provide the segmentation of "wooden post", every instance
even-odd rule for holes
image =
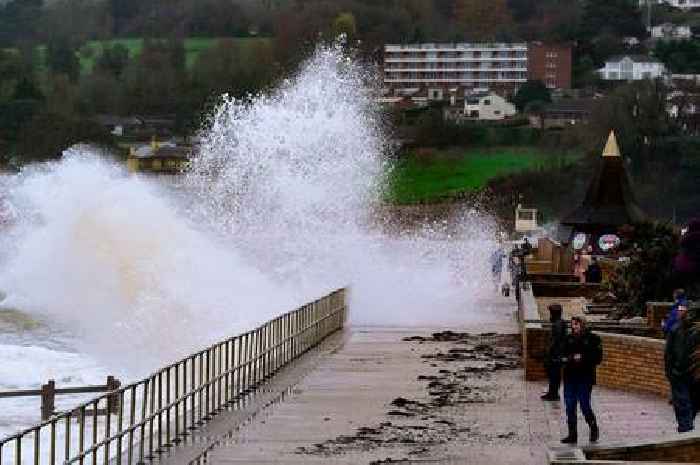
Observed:
[[[53,415],[55,408],[55,380],[49,380],[47,384],[42,385],[41,390],[41,415],[42,421],[46,421]]]
[[[111,394],[108,398],[108,403],[107,408],[110,413],[119,413],[120,402],[119,395],[115,393],[116,394]],[[109,375],[106,382],[107,390],[108,392],[118,390],[121,384],[114,376]]]

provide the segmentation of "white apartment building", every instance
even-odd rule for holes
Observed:
[[[652,27],[650,32],[653,39],[676,40],[689,40],[692,36],[692,32],[690,27],[686,25],[679,25],[677,26],[670,23],[664,23],[653,27]]]
[[[528,80],[528,43],[424,43],[423,44],[385,45],[384,56],[384,83],[396,95],[413,95],[427,89],[427,98],[431,100],[441,100],[447,95],[464,89],[465,95],[475,89],[487,89],[506,94],[515,92],[519,86]]]
[[[700,8],[700,0],[639,0],[639,7],[647,6],[649,3],[654,4],[658,4],[665,3],[677,8],[685,9],[696,8]]]
[[[598,70],[603,80],[633,80],[654,79],[663,77],[666,71],[664,64],[643,55],[619,55],[607,59],[604,67]]]

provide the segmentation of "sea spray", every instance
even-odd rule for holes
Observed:
[[[258,271],[236,255],[235,248],[223,244],[190,225],[156,183],[129,175],[122,168],[80,150],[65,153],[62,161],[39,166],[26,171],[10,196],[14,204],[22,206],[23,216],[16,227],[23,230],[13,254],[0,270],[0,286],[8,295],[3,304],[42,317],[58,327],[69,327],[74,335],[74,350],[92,355],[116,371],[127,366],[132,373],[147,373],[161,364],[200,348],[219,338],[236,334],[287,309],[291,302]]]
[[[225,97],[202,134],[201,146],[187,181],[201,200],[199,216],[230,238],[237,250],[302,301],[334,287],[349,285],[352,289],[351,323],[388,325],[469,323],[485,317],[473,304],[482,292],[493,292],[486,284],[488,250],[492,247],[495,223],[467,208],[454,225],[431,224],[407,234],[384,234],[380,213],[391,145],[384,132],[380,110],[374,99],[378,92],[368,84],[373,81],[364,68],[344,54],[341,46],[319,47],[298,73],[269,95],[259,95],[242,101]]]
[[[320,47],[296,74],[271,93],[240,101],[226,97],[202,132],[201,145],[182,187],[155,177],[129,175],[126,170],[84,147],[68,151],[61,161],[30,167],[4,181],[2,195],[14,213],[0,236],[0,290],[8,295],[1,305],[43,323],[44,332],[17,337],[15,346],[0,346],[0,357],[11,357],[14,349],[30,347],[36,363],[24,365],[28,382],[35,387],[47,374],[37,367],[51,365],[56,372],[72,372],[71,382],[92,382],[106,372],[133,379],[187,353],[249,328],[339,286],[351,286],[351,324],[467,326],[501,317],[480,306],[480,297],[493,291],[488,275],[488,254],[493,245],[495,222],[467,206],[449,222],[429,222],[414,230],[391,233],[392,216],[381,200],[393,144],[383,132],[382,116],[364,68],[345,56],[339,47]],[[19,428],[37,413],[25,410],[14,424]]]

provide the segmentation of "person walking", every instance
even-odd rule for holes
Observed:
[[[506,255],[502,247],[500,245],[492,254],[490,259],[491,265],[492,278],[494,282],[497,292],[500,288],[501,280],[503,265],[503,260]]]
[[[549,383],[547,392],[542,395],[541,399],[547,401],[557,401],[560,399],[559,392],[561,381],[561,374],[562,364],[561,359],[567,335],[567,324],[562,318],[563,310],[561,304],[550,304],[548,308],[550,315],[551,329],[551,333],[549,349],[545,361],[545,367],[547,372]]]
[[[603,351],[600,337],[592,333],[587,326],[585,318],[581,316],[574,316],[571,320],[571,332],[566,338],[562,354],[564,387],[564,393],[568,431],[568,435],[560,441],[566,444],[576,443],[578,439],[577,430],[577,404],[579,404],[585,419],[590,429],[590,442],[596,442],[599,437],[599,428],[591,404],[592,389],[596,381],[596,367],[602,360]]]
[[[690,336],[690,322],[687,316],[688,310],[688,301],[680,301],[677,310],[678,321],[673,326],[667,334],[664,358],[666,375],[671,388],[671,394],[674,411],[678,425],[677,432],[682,433],[694,430],[694,420],[697,413],[694,403],[693,387],[693,380],[691,372],[691,360],[693,349]]]
[[[687,300],[683,289],[677,289],[673,291],[673,304],[669,312],[666,316],[662,321],[662,331],[666,336],[676,323],[678,320],[678,315],[677,310],[680,303]]]

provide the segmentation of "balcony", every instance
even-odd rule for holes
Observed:
[[[420,57],[397,57],[385,56],[384,61],[386,63],[429,62],[458,63],[456,62],[527,62],[528,60],[527,56],[517,57],[501,57],[497,58],[483,57],[468,57],[452,58]]]
[[[527,43],[422,43],[420,44],[389,44],[385,45],[385,51],[428,51],[432,50],[441,51],[485,51],[490,52],[496,50],[519,50],[528,51]]]
[[[405,84],[414,83],[412,84],[421,83],[452,83],[459,82],[482,83],[525,83],[528,79],[526,78],[485,78],[481,79],[471,78],[437,78],[433,79],[413,78],[403,78],[395,79],[385,78],[383,82],[387,84],[396,83],[401,83]]]

